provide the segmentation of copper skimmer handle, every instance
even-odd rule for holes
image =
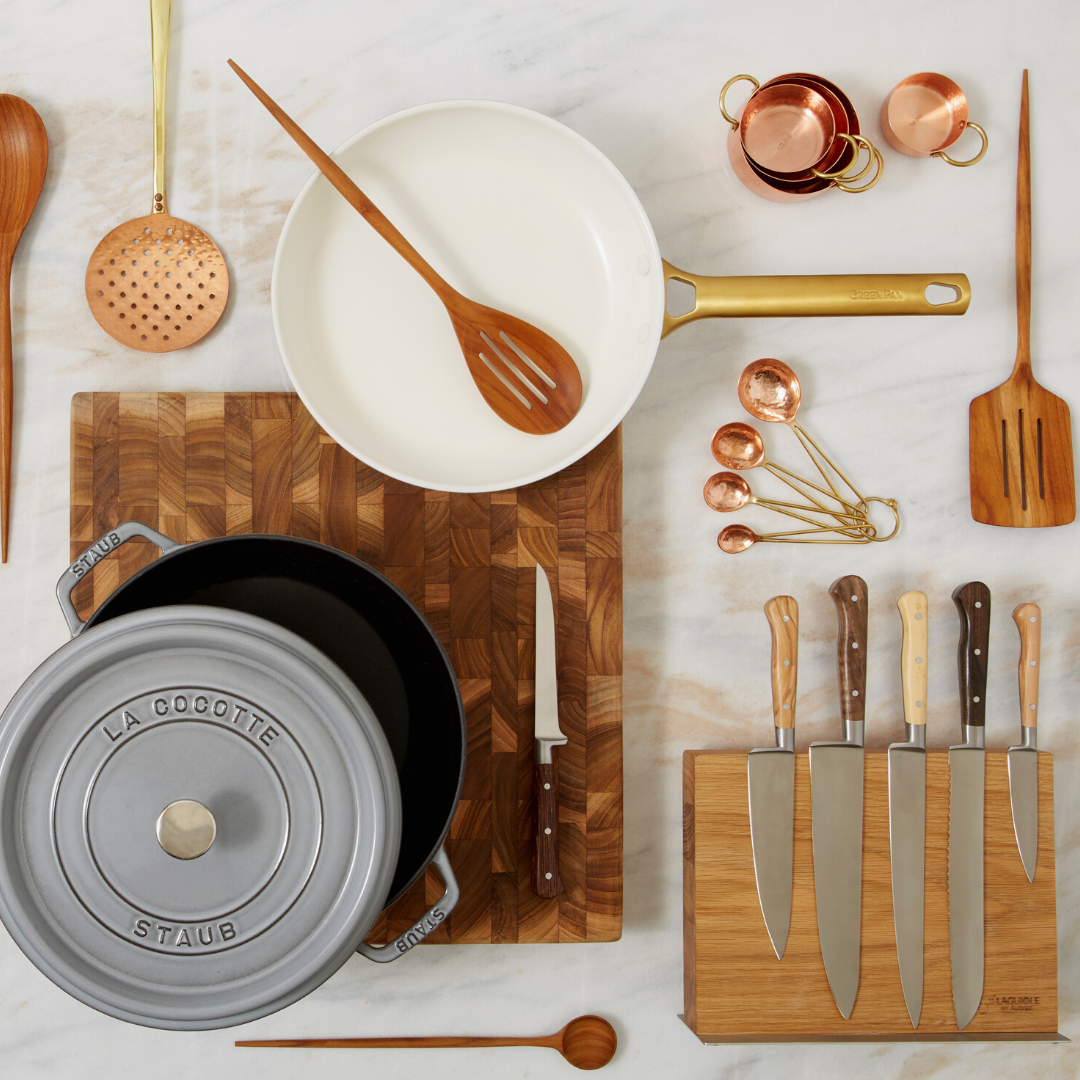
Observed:
[[[152,52],[154,157],[154,189],[153,214],[167,214],[165,183],[165,146],[168,56],[171,13],[171,0],[150,0]]]
[[[665,310],[662,337],[688,323],[708,317],[797,317],[899,315],[961,315],[968,309],[971,294],[969,281],[964,274],[931,274],[713,277],[696,275],[676,268],[665,260],[663,264],[665,285],[673,279],[695,288],[695,306],[688,313],[672,316]],[[934,305],[926,299],[925,292],[929,285],[941,285],[955,290],[956,299]]]

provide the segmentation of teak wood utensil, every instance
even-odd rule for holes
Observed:
[[[166,96],[171,0],[151,0],[154,119],[154,194],[151,214],[118,225],[100,241],[90,258],[85,277],[86,299],[96,320],[117,342],[144,352],[171,352],[196,342],[212,329],[223,313],[229,294],[229,277],[222,252],[204,231],[181,219],[169,215],[165,195],[165,136]]]
[[[1031,215],[1028,74],[1025,68],[1022,86],[1017,183],[1016,251],[1016,284],[1018,331],[1017,354],[1013,371],[1007,382],[971,401],[969,415],[970,500],[972,517],[978,522],[1005,527],[1042,527],[1069,524],[1075,519],[1075,494],[1070,411],[1067,403],[1040,386],[1033,377],[1030,350],[1031,250]]]
[[[423,278],[446,308],[470,372],[485,401],[500,418],[513,427],[530,434],[549,434],[565,427],[578,411],[582,396],[581,375],[572,357],[557,341],[530,323],[468,299],[442,278],[346,174],[234,61],[228,60],[229,65],[344,198]]]
[[[363,1048],[461,1048],[527,1046],[549,1047],[556,1050],[574,1067],[584,1070],[600,1069],[611,1060],[617,1048],[617,1036],[610,1023],[597,1015],[585,1015],[576,1018],[553,1035],[538,1037],[470,1037],[466,1036],[314,1039],[236,1041],[235,1046],[252,1047]]]
[[[6,562],[8,541],[13,419],[13,360],[11,330],[10,288],[13,259],[23,232],[34,209],[44,182],[48,159],[48,142],[44,125],[36,111],[25,101],[14,95],[0,95],[0,561]]]

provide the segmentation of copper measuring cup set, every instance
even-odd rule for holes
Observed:
[[[885,166],[880,152],[861,132],[858,117],[850,100],[838,86],[814,74],[790,73],[762,83],[748,74],[735,75],[724,84],[720,96],[720,112],[729,125],[727,152],[735,175],[750,191],[774,202],[796,202],[811,198],[832,187],[848,193],[860,193],[876,186]],[[967,119],[967,103],[960,88],[945,76],[925,72],[905,79],[888,95],[881,112],[882,127],[889,145],[911,156],[939,156],[952,165],[966,166],[980,161],[988,146],[985,130]],[[982,149],[974,158],[958,162],[944,152],[971,126],[982,137]],[[753,84],[753,91],[737,116],[728,111],[726,97],[731,87],[742,80]]]

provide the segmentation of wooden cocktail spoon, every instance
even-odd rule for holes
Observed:
[[[508,424],[530,434],[549,434],[566,426],[578,411],[582,395],[581,375],[573,359],[556,340],[527,322],[465,298],[440,276],[345,173],[238,65],[229,59],[229,65],[347,201],[415,269],[441,300],[449,315],[470,372],[483,397],[496,414]]]
[[[554,1048],[574,1067],[584,1070],[600,1069],[611,1060],[617,1048],[617,1036],[610,1023],[597,1015],[584,1015],[576,1018],[552,1035],[540,1037],[425,1037],[258,1040],[236,1041],[235,1046],[254,1047],[361,1048],[425,1048],[536,1046]]]

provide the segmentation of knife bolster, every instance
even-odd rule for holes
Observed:
[[[965,742],[962,745],[969,748],[980,749],[985,749],[985,728],[982,724],[976,725],[964,724],[962,728]]]
[[[862,747],[864,743],[864,720],[854,720],[843,718],[843,742],[850,743]]]
[[[1022,727],[1022,738],[1021,747],[1025,749],[1037,750],[1037,728],[1033,727]]]
[[[776,748],[786,751],[793,752],[795,748],[794,741],[794,728],[787,728],[775,727]],[[1025,729],[1025,731],[1030,730],[1035,729]]]
[[[567,741],[567,737],[562,737],[557,739],[545,739],[539,738],[535,739],[535,745],[536,755],[535,760],[538,767],[544,765],[553,766],[553,757],[552,752],[554,747],[565,745]]]
[[[924,750],[926,749],[926,724],[913,724],[905,723],[905,742]]]

